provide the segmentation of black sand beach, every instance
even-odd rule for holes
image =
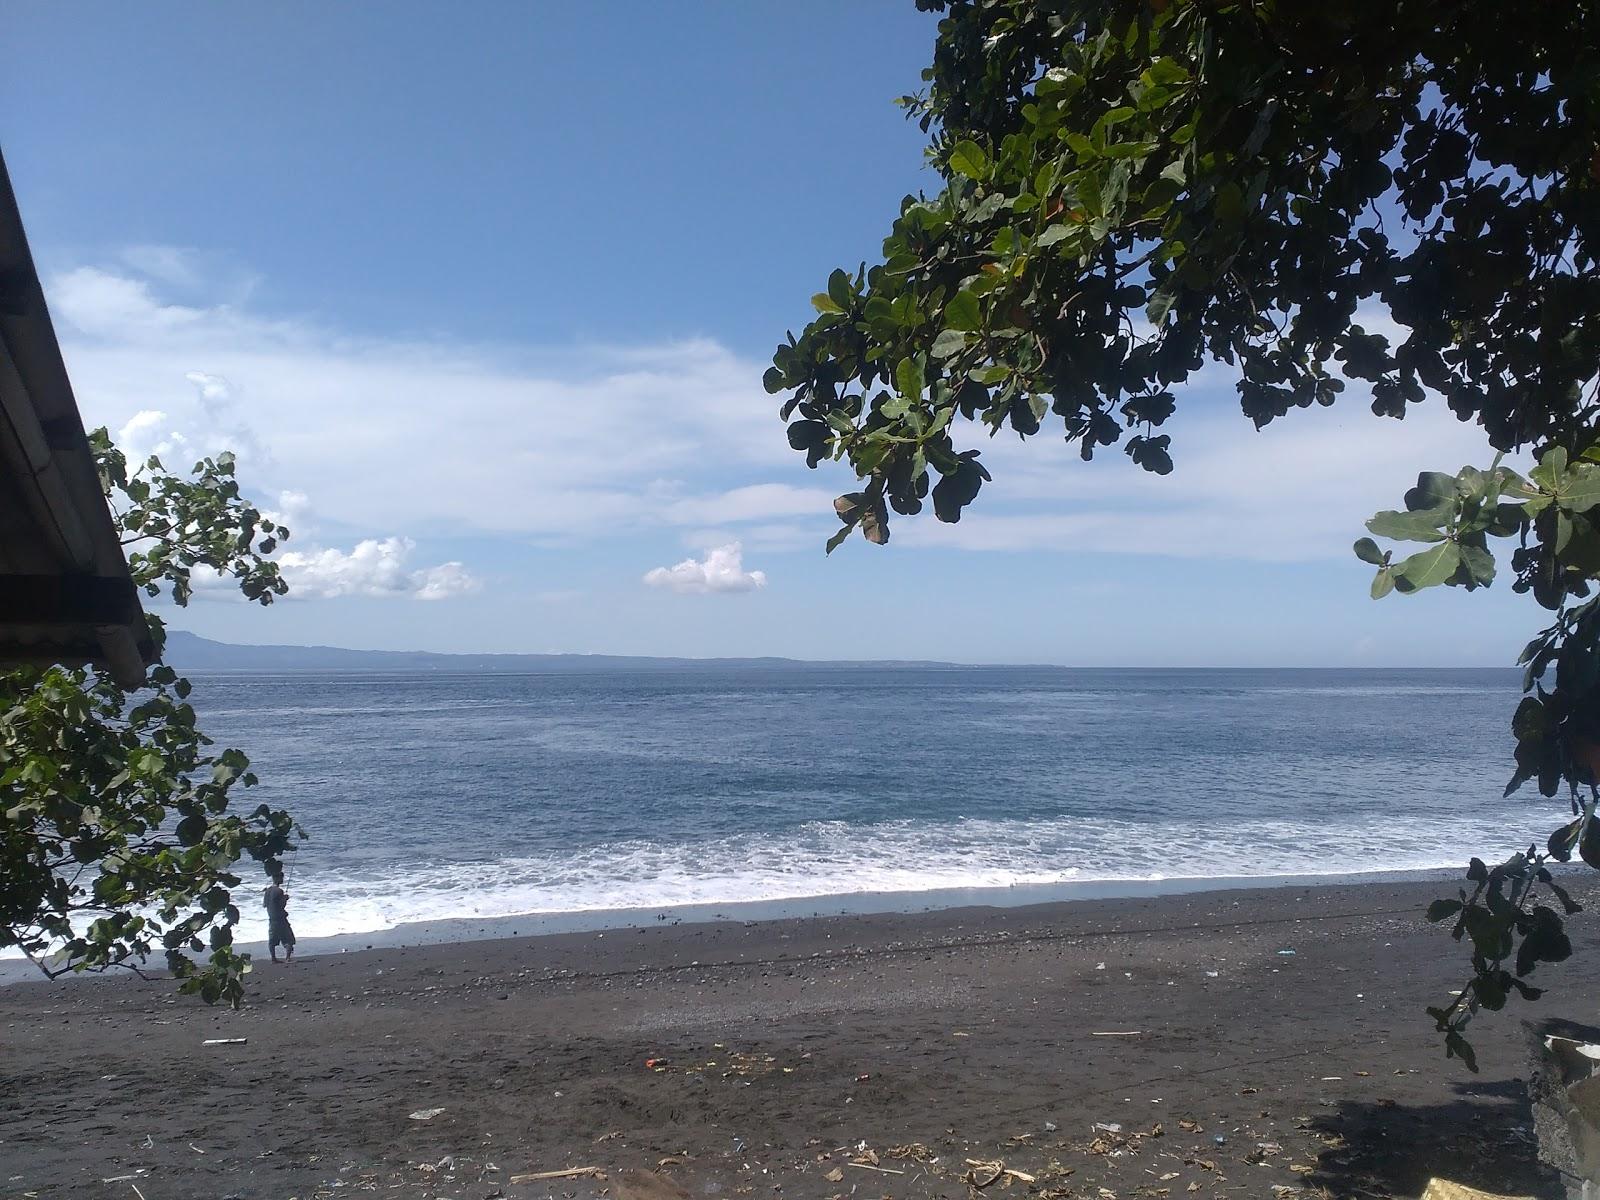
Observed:
[[[982,1194],[1073,1196],[1416,1196],[1433,1173],[1503,1192],[1547,1196],[1554,1184],[1537,1169],[1525,1093],[1521,1018],[1594,1019],[1600,958],[1586,915],[1574,918],[1575,960],[1538,971],[1550,998],[1481,1018],[1474,1028],[1482,1074],[1445,1060],[1423,1010],[1464,978],[1464,952],[1419,916],[1437,883],[1277,888],[917,914],[678,926],[309,956],[283,967],[259,960],[247,1007],[236,1014],[175,997],[166,981],[11,985],[0,989],[0,1195],[137,1199],[331,1197],[365,1192],[412,1197],[664,1196],[654,1172],[696,1196],[962,1196],[1004,1168]],[[597,1174],[518,1181],[518,1176],[590,1166]]]

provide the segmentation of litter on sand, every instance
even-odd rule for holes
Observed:
[[[409,1114],[409,1119],[417,1121],[428,1121],[447,1111],[441,1107],[434,1108],[422,1109],[414,1111]]]
[[[248,1039],[244,1037],[236,1038],[218,1038],[206,1039],[201,1043],[205,1046],[247,1044]]]
[[[1127,1030],[1123,1031],[1093,1031],[1090,1036],[1103,1037],[1125,1037],[1142,1036],[1143,1031],[1137,1030]]]

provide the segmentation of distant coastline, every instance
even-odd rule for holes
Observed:
[[[814,660],[772,656],[740,657],[688,657],[569,653],[453,653],[393,650],[366,650],[326,646],[267,645],[224,643],[181,630],[170,630],[163,660],[180,671],[247,671],[280,672],[309,671],[499,673],[594,673],[619,671],[764,669],[802,672],[825,670],[1070,671],[1153,672],[1216,671],[1391,672],[1395,671],[1448,673],[1502,672],[1509,677],[1520,673],[1520,668],[1509,666],[1312,665],[1308,666],[1084,666],[1049,663],[967,663],[938,660],[864,659]]]
[[[806,660],[778,657],[720,658],[665,657],[567,653],[533,654],[501,653],[481,654],[367,650],[320,646],[225,644],[180,630],[169,631],[164,660],[178,670],[309,671],[426,671],[522,673],[533,672],[563,672],[578,673],[624,670],[661,670],[755,668],[807,670],[824,669],[978,669],[972,664],[915,660]]]

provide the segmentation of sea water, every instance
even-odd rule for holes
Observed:
[[[1562,806],[1525,793],[1505,800],[1517,674],[1490,670],[1084,670],[1041,668],[708,668],[579,674],[215,673],[193,675],[200,725],[220,743],[247,751],[262,782],[239,801],[288,807],[310,836],[289,863],[292,916],[301,938],[380,930],[412,922],[625,910],[646,913],[784,899],[935,895],[966,888],[1027,892],[1054,885],[1420,870],[1462,866],[1470,855],[1501,857],[1554,829]],[[246,896],[243,938],[260,938],[263,922],[253,892]]]

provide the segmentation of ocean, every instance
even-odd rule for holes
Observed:
[[[583,674],[195,673],[199,723],[221,745],[245,749],[263,782],[240,800],[288,807],[310,834],[288,868],[293,920],[300,938],[366,933],[418,922],[630,911],[639,918],[763,901],[825,901],[900,908],[925,897],[1040,898],[1056,888],[1113,882],[1153,888],[1163,881],[1421,871],[1509,853],[1553,829],[1560,806],[1526,794],[1504,800],[1518,675],[1506,670],[1121,670],[1028,668],[708,668]],[[265,935],[251,870],[244,898],[244,940]]]

